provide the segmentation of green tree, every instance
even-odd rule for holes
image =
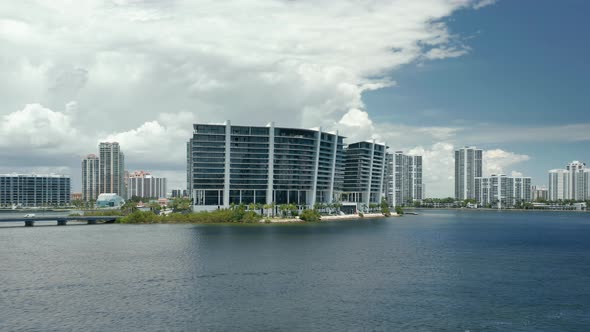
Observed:
[[[401,206],[396,206],[395,209],[397,214],[401,216],[402,214],[403,216],[404,212]]]
[[[384,197],[381,202],[381,212],[383,215],[388,217],[392,215],[391,214],[388,202],[387,201]]]
[[[125,203],[121,208],[122,211],[124,215],[130,214],[137,210],[137,202],[136,202],[132,200],[129,200],[125,202]]]
[[[161,205],[156,201],[152,202],[150,202],[148,206],[149,206],[150,210],[154,212],[154,213],[158,213],[161,209]]]
[[[73,206],[79,209],[83,208],[85,204],[86,203],[82,200],[73,200],[71,203]]]

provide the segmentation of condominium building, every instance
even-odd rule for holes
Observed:
[[[574,161],[566,165],[565,169],[554,169],[549,171],[549,200],[553,201],[562,200],[573,200],[580,201],[590,199],[590,182],[589,175],[590,169],[586,168],[586,164],[578,161]]]
[[[101,142],[99,145],[99,193],[114,193],[125,198],[124,171],[124,155],[120,149],[119,143],[115,142]]]
[[[532,186],[531,189],[531,197],[532,201],[545,201],[549,200],[549,191],[546,187],[542,186],[543,187],[536,186]]]
[[[380,203],[383,197],[386,164],[387,146],[384,144],[379,144],[374,142],[359,142],[347,145],[344,162],[344,176],[342,201],[363,204],[367,206],[372,203]]]
[[[479,177],[475,178],[475,199],[477,203],[485,206],[490,205],[499,208],[504,208],[513,207],[518,202],[531,202],[531,177],[509,177],[503,174],[495,175],[495,174],[488,177]]]
[[[147,198],[165,198],[167,190],[167,182],[166,178],[156,177],[152,176],[150,173],[142,171],[137,171],[128,174],[126,182],[127,182],[127,199],[130,199],[134,197]]]
[[[393,206],[401,206],[411,204],[416,200],[422,200],[424,197],[424,187],[422,179],[422,156],[414,156],[406,155],[401,151],[396,151],[395,153],[387,155],[387,162],[385,186],[385,193],[388,203]]]
[[[569,172],[564,169],[554,169],[549,171],[549,200],[552,201],[562,200],[569,199],[570,195],[569,184]]]
[[[585,163],[574,161],[565,166],[569,175],[568,182],[569,180],[570,195],[570,199],[578,201],[585,199],[585,188],[584,177]]]
[[[187,190],[173,189],[171,192],[171,197],[173,198],[188,197]]]
[[[93,154],[88,154],[82,161],[82,199],[85,201],[94,201],[98,198],[99,192],[99,158]]]
[[[483,150],[472,147],[465,147],[455,151],[455,198],[460,200],[469,199],[475,199],[475,178],[482,177],[482,170]]]
[[[64,175],[9,174],[5,175],[0,175],[0,206],[5,207],[37,207],[60,206],[69,205],[71,200],[70,194],[71,188],[70,177]]]
[[[259,203],[264,204],[291,204],[311,206],[317,202],[331,202],[338,198],[342,189],[343,175],[343,137],[335,133],[329,133],[318,130],[299,129],[276,127],[271,123],[265,127],[253,126],[236,126],[227,121],[223,125],[205,124],[194,124],[192,137],[187,144],[187,184],[196,209],[208,209],[239,204]]]

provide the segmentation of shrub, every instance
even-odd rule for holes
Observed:
[[[321,216],[319,212],[317,210],[313,209],[307,209],[302,211],[299,217],[302,220],[308,222],[317,222],[321,221]]]
[[[364,214],[361,212],[360,213],[359,211],[358,216],[362,218],[364,217]]]
[[[143,224],[148,223],[166,223],[170,222],[179,223],[226,223],[230,222],[239,223],[254,223],[259,222],[262,217],[258,214],[252,211],[246,211],[245,208],[237,207],[236,208],[219,210],[209,212],[207,211],[191,213],[173,213],[169,215],[157,215],[150,211],[136,211],[124,217],[118,218],[117,223]]]
[[[163,219],[157,215],[150,211],[136,211],[128,215],[117,219],[117,223],[140,224],[154,223],[158,223]]]
[[[404,214],[403,210],[401,206],[396,206],[395,208],[396,212],[398,215],[402,215]]]
[[[386,200],[384,198],[381,203],[381,212],[384,216],[388,217],[392,215],[391,214],[389,206]]]

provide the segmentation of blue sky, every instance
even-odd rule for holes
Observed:
[[[374,120],[392,120],[411,125],[456,126],[477,126],[534,128],[590,122],[590,110],[588,106],[590,67],[590,45],[587,34],[590,28],[586,15],[590,10],[590,1],[573,1],[559,2],[543,0],[520,0],[516,1],[500,1],[493,5],[479,10],[461,10],[445,20],[453,32],[460,35],[470,49],[468,54],[455,58],[412,64],[392,73],[397,86],[364,93],[363,99]],[[522,174],[533,177],[534,183],[546,185],[547,169],[564,167],[565,163],[575,159],[590,162],[590,149],[587,141],[571,142],[553,139],[550,135],[526,142],[517,139],[505,142],[483,142],[476,144],[485,149],[497,148],[527,155],[532,158],[514,166]],[[457,145],[473,144],[459,136],[454,140]],[[572,136],[583,133],[571,131]]]

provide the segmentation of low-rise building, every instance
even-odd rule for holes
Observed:
[[[71,184],[69,176],[63,175],[15,174],[0,175],[0,206],[5,207],[36,207],[65,206],[71,204]]]
[[[134,171],[136,172],[129,173],[126,180],[127,184],[127,199],[130,199],[134,197],[147,198],[165,198],[167,190],[167,179],[153,176],[149,172],[139,171]]]
[[[483,206],[490,206],[500,208],[509,208],[518,205],[516,203],[531,202],[531,177],[511,177],[501,174],[498,175],[494,174],[489,177],[479,177],[475,179],[475,199],[477,203]]]
[[[125,200],[120,196],[114,193],[104,193],[99,195],[97,200],[96,203],[96,207],[99,208],[110,208],[114,209],[116,208],[120,208],[125,204]]]
[[[546,187],[542,186],[543,187],[536,186],[532,186],[531,189],[531,198],[533,202],[538,201],[545,201],[549,200],[549,191]]]

